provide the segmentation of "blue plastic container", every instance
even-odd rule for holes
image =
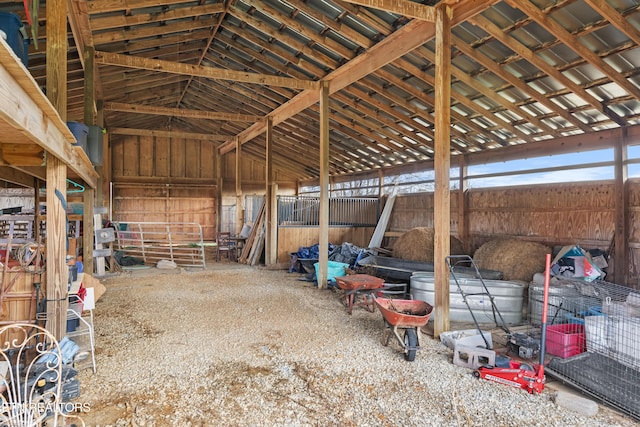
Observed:
[[[333,280],[337,276],[344,276],[346,273],[346,268],[348,268],[349,264],[332,261],[328,261],[327,280]],[[319,263],[315,263],[314,265],[316,276],[317,278],[319,267]]]
[[[66,122],[69,129],[74,136],[76,140],[76,145],[82,147],[85,152],[87,152],[87,138],[89,130],[88,126],[82,123],[76,122]]]
[[[5,12],[0,12],[0,28],[6,35],[6,41],[25,66],[28,67],[28,39],[25,35],[22,22],[16,14]]]

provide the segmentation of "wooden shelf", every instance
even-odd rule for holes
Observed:
[[[29,152],[33,154],[31,161],[38,159],[38,152],[32,148],[39,148],[61,160],[89,186],[95,189],[98,176],[88,158],[80,147],[73,146],[75,139],[73,135],[26,68],[5,41],[0,37],[0,149],[17,148],[18,151]],[[26,167],[22,164],[18,165],[9,164],[7,168],[2,168],[4,173],[0,175],[0,179],[21,181],[20,184],[32,186],[34,182],[26,183],[24,177],[28,174],[42,178],[44,168],[32,165]],[[14,165],[13,172],[5,171]]]

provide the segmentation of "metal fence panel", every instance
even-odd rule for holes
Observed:
[[[375,198],[329,198],[329,225],[334,226],[365,227],[377,225],[379,213],[379,200]],[[278,226],[319,226],[319,213],[320,199],[315,197],[278,196]]]
[[[191,267],[205,267],[205,258],[202,228],[199,223],[139,222],[114,222],[116,239],[114,245],[114,250],[122,252],[126,255],[143,260],[145,264],[156,263],[163,259],[175,262],[178,266]]]

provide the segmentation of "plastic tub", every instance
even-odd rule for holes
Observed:
[[[2,38],[6,39],[7,43],[25,66],[26,68],[28,65],[28,40],[22,33],[23,25],[18,16],[14,13],[0,12],[0,30],[5,34]]]
[[[67,126],[76,139],[76,143],[74,145],[82,147],[85,152],[87,152],[87,138],[89,130],[89,127],[82,123],[76,122],[67,122]]]
[[[349,264],[332,261],[328,261],[327,280],[334,280],[336,276],[345,276],[346,272],[346,268],[348,268]],[[314,265],[316,276],[317,278],[319,268],[319,264],[317,261]]]

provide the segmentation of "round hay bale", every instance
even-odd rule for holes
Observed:
[[[525,241],[514,239],[496,239],[487,242],[477,249],[473,257],[474,261],[478,268],[488,269],[502,271],[504,280],[516,280],[523,281],[528,283],[532,281],[534,274],[545,270],[546,253],[553,253],[550,247],[534,242]]]
[[[425,227],[416,227],[402,234],[396,241],[393,246],[393,257],[415,261],[434,263],[434,229]],[[463,245],[461,241],[454,236],[450,236],[450,251],[452,255],[458,255],[463,254]]]

